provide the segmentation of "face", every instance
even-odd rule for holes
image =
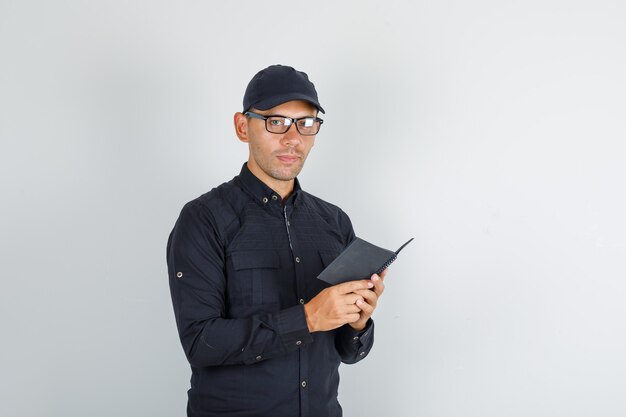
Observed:
[[[295,125],[290,126],[289,130],[283,134],[270,133],[266,129],[264,120],[247,117],[238,112],[235,116],[235,127],[239,139],[249,145],[249,153],[248,167],[257,177],[270,186],[278,182],[290,182],[299,174],[310,151],[314,144],[315,136],[302,136],[297,130]],[[251,110],[262,115],[279,115],[292,118],[313,117],[317,116],[317,109],[312,105],[303,101],[296,100],[284,103],[267,110]]]

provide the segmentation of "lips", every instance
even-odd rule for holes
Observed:
[[[297,162],[300,158],[299,156],[295,155],[277,155],[276,157],[281,161],[285,163],[293,163]]]

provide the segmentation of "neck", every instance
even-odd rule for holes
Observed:
[[[268,175],[261,169],[255,164],[248,162],[247,166],[251,173],[254,175],[266,185],[279,194],[282,200],[285,201],[293,192],[294,188],[295,180],[293,179],[286,181],[280,180],[273,178]]]
[[[274,181],[274,185],[266,184],[280,195],[283,202],[284,203],[287,199],[293,192],[294,188],[294,179],[289,181]]]

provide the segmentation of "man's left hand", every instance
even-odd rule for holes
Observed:
[[[377,301],[384,291],[384,279],[387,273],[387,268],[379,275],[373,274],[370,279],[374,283],[374,287],[370,290],[361,290],[354,292],[363,297],[364,301],[358,300],[355,304],[361,309],[360,318],[355,322],[349,324],[355,330],[360,331],[364,329],[368,320],[372,315],[377,305]]]

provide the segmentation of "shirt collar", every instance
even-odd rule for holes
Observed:
[[[239,182],[244,190],[248,192],[253,198],[257,202],[262,205],[266,205],[272,202],[281,203],[281,195],[269,187],[254,175],[247,166],[247,163],[244,163],[238,177]],[[301,187],[297,178],[294,178],[294,188],[293,192],[287,200],[287,204],[291,203],[295,204],[301,192]]]

